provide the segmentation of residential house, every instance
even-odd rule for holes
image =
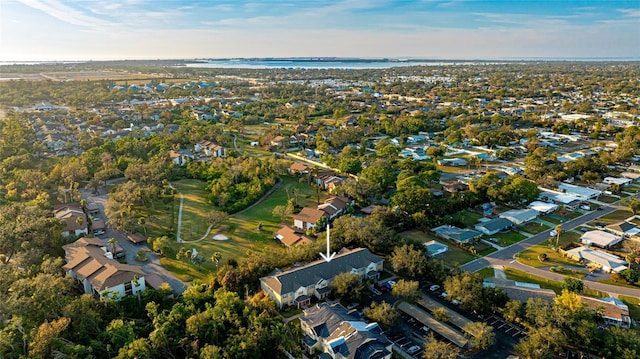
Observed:
[[[451,166],[466,166],[468,162],[464,159],[458,158],[452,158],[448,159],[441,159],[437,160],[438,165]]]
[[[117,299],[129,294],[136,294],[145,290],[145,281],[144,274],[140,267],[120,263],[112,258],[111,253],[107,251],[101,239],[82,237],[73,243],[63,246],[66,264],[62,267],[69,275],[80,283],[85,293],[93,294],[102,299]]]
[[[322,353],[320,357],[338,359],[390,359],[392,355],[392,343],[383,334],[381,329],[377,323],[366,323],[358,314],[353,314],[339,304],[332,304],[322,303],[306,309],[300,319],[300,324],[304,334],[303,343],[308,354],[312,354],[316,349]]]
[[[613,272],[618,273],[626,269],[627,263],[625,260],[617,256],[598,250],[581,246],[566,251],[566,255],[572,259],[584,263],[591,263],[595,265],[599,268],[608,273]]]
[[[69,204],[63,204],[65,205],[55,206],[53,211],[54,217],[61,221],[63,224],[62,237],[79,236],[88,234],[88,223],[86,215],[80,206]]]
[[[303,244],[309,244],[313,243],[313,240],[305,235],[301,230],[293,228],[286,225],[276,232],[274,238],[278,240],[283,244],[288,247]]]
[[[618,236],[630,238],[631,237],[640,235],[640,229],[633,223],[625,221],[616,223],[612,224],[606,226],[605,229],[610,232]]]
[[[482,233],[474,230],[468,229],[467,228],[463,229],[454,226],[448,225],[443,225],[432,229],[432,231],[438,235],[443,238],[452,240],[459,243],[470,243],[478,239],[482,236]]]
[[[43,142],[48,149],[53,152],[59,151],[63,149],[66,143],[66,142],[62,135],[56,134],[47,134],[43,140]]]
[[[630,328],[632,320],[631,319],[628,306],[623,302],[616,298],[607,297],[598,299],[589,297],[581,296],[581,301],[591,309],[600,313],[605,322],[606,325],[613,326],[617,326],[623,328]]]
[[[328,170],[320,172],[316,175],[315,180],[317,185],[326,190],[330,190],[341,184],[344,180],[344,178],[336,175],[334,171]]]
[[[558,186],[559,190],[563,191],[563,192],[574,196],[582,200],[585,200],[597,198],[603,192],[595,190],[588,188],[561,182]]]
[[[309,305],[313,296],[320,300],[324,299],[330,291],[330,284],[336,275],[347,272],[358,274],[364,280],[368,279],[377,280],[383,268],[383,258],[374,255],[367,248],[359,248],[351,250],[344,248],[329,262],[323,259],[315,261],[299,267],[292,268],[286,271],[277,270],[269,276],[260,278],[261,287],[276,303],[279,308],[288,305],[294,305],[299,308]]]
[[[296,174],[301,175],[308,174],[311,168],[312,167],[308,165],[303,163],[298,162],[294,162],[289,168],[289,173],[293,175]]]
[[[496,218],[476,224],[474,228],[479,231],[487,235],[493,235],[502,231],[510,230],[513,226],[512,222],[504,218]]]
[[[307,230],[313,228],[319,220],[323,217],[328,218],[328,214],[324,211],[320,209],[309,207],[304,207],[298,214],[294,215],[294,227],[303,230]]]
[[[270,145],[274,147],[279,147],[277,148],[283,147],[286,145],[285,141],[287,140],[282,136],[276,136],[270,141]]]
[[[534,201],[529,204],[527,207],[536,211],[541,215],[547,215],[554,212],[558,209],[558,205],[551,203],[544,202],[538,201]]]
[[[341,196],[332,196],[325,200],[323,204],[318,205],[318,209],[324,211],[328,216],[329,220],[332,220],[337,217],[347,212],[349,206],[353,206],[355,203],[355,201],[347,197]]]
[[[192,153],[190,151],[186,150],[170,150],[169,155],[170,160],[176,165],[179,166],[185,166],[187,163],[189,159],[193,159],[194,157]]]
[[[459,181],[454,182],[448,183],[444,185],[444,189],[448,192],[453,193],[457,193],[469,190],[469,185]]]
[[[610,185],[617,185],[621,187],[623,187],[631,183],[633,179],[621,177],[606,177],[603,179],[603,183]]]
[[[211,157],[218,157],[222,158],[226,157],[226,152],[225,148],[210,141],[206,140],[202,140],[194,145],[194,151],[197,153],[202,153],[206,156]]]
[[[622,241],[623,236],[607,232],[600,230],[594,230],[583,233],[581,237],[581,241],[583,244],[595,246],[603,248],[608,248]]]
[[[433,240],[423,244],[427,250],[429,254],[430,258],[446,252],[448,251],[448,246],[434,240]]]
[[[522,209],[518,210],[510,210],[499,214],[499,217],[507,219],[512,222],[516,225],[521,225],[525,223],[529,222],[537,218],[538,214],[537,210],[529,209]]]

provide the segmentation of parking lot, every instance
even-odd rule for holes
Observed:
[[[491,325],[495,331],[499,331],[505,334],[510,336],[515,339],[519,340],[527,337],[527,333],[521,328],[505,321],[505,320],[496,316],[491,316],[486,319],[487,324]]]

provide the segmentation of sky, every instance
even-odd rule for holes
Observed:
[[[184,0],[0,0],[0,61],[102,60],[123,59],[173,59],[251,57],[339,57],[457,59],[560,58],[587,58],[640,57],[640,0],[620,1],[543,0],[539,1],[509,0],[474,1],[450,0]]]

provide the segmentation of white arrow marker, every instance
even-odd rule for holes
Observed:
[[[328,262],[330,262],[333,258],[335,255],[335,251],[334,253],[330,253],[330,228],[328,223],[327,225],[327,250],[326,255],[322,253],[320,253],[321,257],[327,261]]]

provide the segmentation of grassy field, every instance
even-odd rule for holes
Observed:
[[[401,237],[410,238],[424,243],[433,240],[437,241],[448,246],[448,251],[438,256],[440,258],[444,261],[447,266],[456,267],[476,259],[478,256],[464,250],[452,242],[436,237],[418,230],[411,230],[400,233]]]
[[[476,223],[477,224],[479,219],[483,217],[481,214],[476,213],[467,211],[468,210],[462,210],[453,216],[454,220],[457,220],[469,227],[473,227]]]
[[[560,282],[543,278],[521,271],[511,268],[505,268],[505,272],[507,279],[524,282],[531,283],[539,284],[542,288],[549,289],[553,290],[556,294],[560,294],[562,291],[562,283]],[[584,292],[580,294],[587,296],[598,298],[604,297],[608,297],[608,294],[594,290],[589,289],[585,288]]]
[[[623,279],[617,282],[610,279],[606,279],[604,280],[597,280],[597,282],[618,286],[631,288],[636,289],[640,289],[640,285],[636,284],[630,284]]]
[[[509,231],[511,232],[503,233],[498,233],[493,236],[498,239],[500,243],[498,243],[502,246],[508,246],[512,244],[516,243],[526,238],[527,237],[515,231]]]
[[[485,268],[484,268],[477,272],[476,273],[480,275],[483,278],[490,278],[494,277],[494,269],[489,267]]]
[[[544,230],[549,229],[549,226],[545,224],[536,222],[529,222],[524,225],[520,226],[519,229],[525,232],[532,234],[537,234],[544,231]]]
[[[633,216],[633,212],[629,210],[617,210],[604,216],[599,219],[599,221],[610,223],[614,223],[622,221],[629,217]]]
[[[621,295],[619,295],[619,299],[626,303],[629,308],[630,316],[637,321],[640,321],[640,298],[633,297]]]
[[[620,199],[615,197],[604,195],[602,195],[598,197],[598,200],[605,203],[613,203],[619,200]]]
[[[529,266],[539,268],[553,266],[573,266],[580,267],[579,263],[571,260],[563,256],[557,252],[549,248],[549,246],[544,244],[538,244],[540,245],[535,245],[524,251],[518,254],[518,261]],[[547,256],[547,260],[540,262],[537,258],[544,252]]]
[[[249,251],[266,251],[272,248],[276,248],[281,245],[273,240],[273,235],[279,228],[282,223],[280,218],[272,215],[273,207],[286,204],[289,196],[293,197],[293,189],[298,189],[298,202],[300,206],[316,205],[316,193],[314,187],[306,183],[300,183],[296,177],[284,176],[281,184],[268,198],[242,213],[230,216],[226,223],[212,229],[211,234],[203,241],[181,244],[174,242],[168,256],[161,258],[161,263],[183,281],[188,281],[195,278],[203,279],[216,270],[216,264],[209,259],[214,252],[220,252],[222,256],[221,264],[231,258],[236,259],[246,257]],[[184,197],[182,239],[186,240],[201,238],[207,227],[204,222],[204,216],[213,207],[205,201],[204,182],[194,180],[182,180],[174,183]],[[177,215],[180,197],[176,196],[173,206],[173,212],[169,210],[161,211],[153,224],[148,226],[150,235],[165,234],[169,228],[177,228]],[[188,262],[175,260],[175,254],[183,246],[189,249],[195,248],[206,260],[199,268]],[[225,234],[230,239],[223,241],[218,241],[211,239],[214,234]],[[320,200],[326,199],[326,194],[320,191]],[[171,227],[164,224],[171,223],[171,217],[176,224]],[[262,229],[258,231],[258,224],[262,222]],[[170,237],[173,242],[175,235]]]
[[[546,215],[541,217],[539,217],[543,220],[554,224],[559,224],[562,222],[561,219],[560,219],[555,216]]]

